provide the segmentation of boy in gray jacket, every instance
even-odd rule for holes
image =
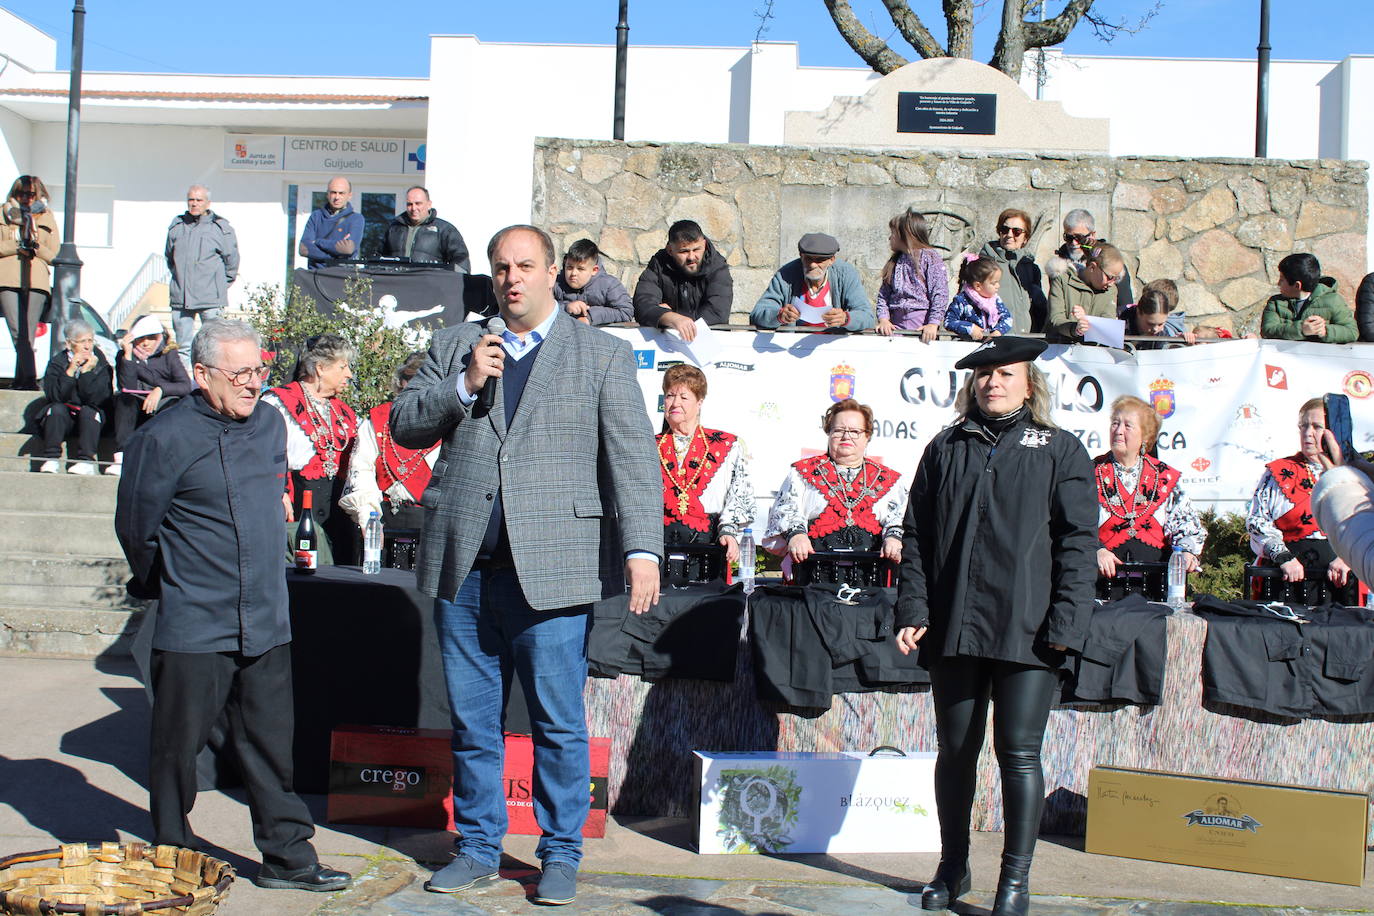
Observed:
[[[626,289],[619,280],[601,269],[599,249],[591,239],[583,238],[573,243],[565,253],[562,270],[557,279],[554,289],[555,301],[570,315],[586,323],[600,325],[634,320],[632,301]]]

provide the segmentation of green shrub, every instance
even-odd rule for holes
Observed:
[[[1223,600],[1235,600],[1243,598],[1243,567],[1252,562],[1254,555],[1250,547],[1243,514],[1232,512],[1220,516],[1214,509],[1208,508],[1199,513],[1208,538],[1200,558],[1202,569],[1190,577],[1192,592],[1211,594]]]
[[[429,331],[405,325],[399,327],[389,324],[385,311],[371,305],[371,280],[363,279],[346,281],[342,298],[334,304],[334,311],[326,316],[317,310],[312,299],[293,286],[290,297],[284,297],[280,285],[264,284],[250,289],[247,320],[263,335],[265,350],[272,354],[269,360],[273,370],[268,384],[279,386],[290,381],[297,355],[309,337],[328,332],[339,334],[353,344],[359,356],[352,366],[354,382],[339,396],[360,414],[392,398],[391,384],[396,370],[409,354],[428,347]]]

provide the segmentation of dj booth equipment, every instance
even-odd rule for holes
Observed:
[[[298,268],[293,274],[292,285],[314,302],[318,311],[326,315],[334,311],[334,303],[344,298],[346,283],[363,279],[370,282],[370,305],[395,314],[393,321],[431,329],[459,324],[472,312],[485,316],[495,315],[497,309],[490,277],[483,275],[468,275],[441,265],[413,265],[402,262],[359,261],[312,270]]]

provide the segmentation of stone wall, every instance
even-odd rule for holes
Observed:
[[[729,262],[735,279],[735,321],[742,321],[779,265],[796,256],[796,240],[807,231],[827,231],[841,240],[843,258],[857,265],[872,296],[888,253],[887,220],[910,206],[928,214],[933,240],[950,257],[990,239],[997,214],[1005,207],[1020,207],[1033,217],[1031,245],[1043,265],[1060,243],[1062,214],[1079,206],[1095,214],[1100,235],[1122,248],[1137,284],[1162,277],[1177,280],[1187,316],[1216,324],[1250,327],[1275,287],[1277,262],[1292,251],[1311,251],[1349,303],[1366,268],[1367,164],[1340,160],[1184,159],[1011,152],[872,150],[724,145],[626,143],[541,139],[536,145],[533,219],[552,233],[561,250],[577,238],[590,237],[605,251],[609,269],[631,289],[644,264],[664,243],[668,224],[680,218],[696,219]]]

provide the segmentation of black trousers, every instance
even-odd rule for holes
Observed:
[[[101,430],[104,420],[104,413],[96,407],[84,405],[74,414],[72,408],[63,403],[48,403],[39,418],[43,433],[43,458],[61,458],[63,443],[75,425],[77,432],[78,441],[76,457],[81,460],[96,460]]]
[[[305,804],[293,790],[292,757],[294,718],[291,697],[291,660],[289,643],[252,658],[238,653],[184,653],[154,650],[152,654],[153,704],[150,758],[150,808],[156,843],[196,848],[197,842],[187,817],[195,802],[197,787],[196,757],[206,745],[211,730],[223,710],[228,712],[230,745],[236,753],[247,792],[255,842],[265,862],[289,869],[305,867],[319,860],[311,843],[315,825]]]
[[[177,396],[165,396],[160,399],[157,409],[152,416],[141,410],[145,395],[132,395],[120,392],[115,395],[113,410],[113,420],[115,444],[115,451],[122,452],[129,438],[138,427],[158,413],[180,400]]]
[[[1044,803],[1044,780],[1040,753],[1049,712],[1058,687],[1058,674],[1053,670],[982,658],[953,657],[940,660],[930,670],[938,743],[935,786],[942,845],[942,860],[956,862],[967,859],[970,839],[971,811],[975,793],[978,757],[984,741],[989,700],[995,705],[994,746],[1001,773],[1004,811],[1004,853],[1029,856],[1033,853]]]

